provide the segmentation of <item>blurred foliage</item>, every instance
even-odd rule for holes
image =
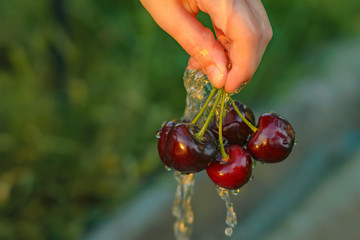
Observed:
[[[145,186],[147,181],[163,170],[157,155],[154,133],[162,121],[181,116],[184,106],[185,93],[182,83],[182,76],[188,57],[178,44],[158,27],[138,1],[62,0],[47,0],[29,1],[13,0],[1,4],[0,13],[0,129],[0,239],[75,239],[81,236],[115,207]],[[278,0],[264,2],[273,25],[274,37],[252,82],[242,93],[240,98],[257,105],[291,86],[295,76],[316,66],[311,61],[311,55],[304,55],[332,41],[360,33],[360,2],[356,0],[342,1],[292,1]],[[199,14],[205,25],[211,25],[205,14]]]

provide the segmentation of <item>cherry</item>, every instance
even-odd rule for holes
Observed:
[[[176,120],[172,120],[165,123],[160,131],[159,129],[159,134],[158,145],[158,151],[160,158],[166,166],[169,166],[166,159],[164,149],[165,149],[165,145],[168,134],[172,128],[176,125]]]
[[[229,154],[227,159],[225,162],[223,159],[219,160],[220,156],[207,167],[207,173],[210,179],[217,185],[224,188],[229,189],[237,189],[241,187],[248,182],[251,176],[252,170],[251,158],[249,154],[245,149],[240,146],[236,145],[230,145],[224,150]]]
[[[279,162],[283,160],[288,156],[291,151],[294,144],[295,136],[294,130],[288,121],[275,113],[265,113],[260,116],[258,122],[257,131],[253,134],[249,141],[248,140],[247,148],[253,158],[259,161],[267,163],[272,163]]]
[[[194,124],[190,123],[177,123],[169,132],[166,141],[164,151],[166,159],[166,163],[171,167],[183,173],[193,173],[198,172],[206,168],[209,164],[215,158],[218,151],[217,146],[212,134],[206,130],[201,138],[195,135],[201,130]]]
[[[252,130],[248,126],[241,118],[235,110],[233,106],[230,105],[227,113],[223,121],[223,136],[229,144],[236,144],[242,146],[246,144],[247,140],[252,133]],[[250,123],[255,124],[255,118],[253,113],[251,109],[245,105],[238,101],[233,101],[239,110],[242,114]],[[210,131],[216,136],[218,136],[218,127],[214,121],[210,127]]]

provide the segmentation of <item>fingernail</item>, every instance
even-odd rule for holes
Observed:
[[[219,88],[223,87],[221,85],[223,75],[218,68],[214,65],[209,65],[211,66],[206,67],[205,71],[208,78],[214,87]]]

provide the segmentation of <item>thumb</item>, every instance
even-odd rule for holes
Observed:
[[[216,88],[221,88],[225,85],[225,81],[227,76],[226,63],[226,57],[223,48],[216,40],[211,30],[203,26],[196,18],[199,9],[195,6],[184,5],[183,1],[179,1],[167,0],[163,1],[161,6],[153,4],[151,0],[142,0],[143,5],[147,9],[159,26],[169,34],[183,47],[186,52],[198,62],[202,69],[207,75],[212,85]]]

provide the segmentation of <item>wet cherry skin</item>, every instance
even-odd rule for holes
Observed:
[[[242,147],[237,145],[231,145],[224,149],[230,157],[226,162],[222,161],[221,156],[217,160],[212,162],[207,168],[207,173],[210,179],[217,185],[224,188],[229,189],[238,189],[248,182],[251,176],[252,170],[251,158],[249,153]]]
[[[207,130],[201,140],[194,135],[201,130],[196,125],[189,123],[177,123],[169,132],[166,141],[164,151],[167,163],[170,167],[183,173],[193,173],[198,172],[206,168],[212,160],[214,160],[218,152],[216,143],[212,134]]]
[[[295,134],[293,128],[287,120],[280,116],[275,113],[265,113],[260,116],[258,123],[258,129],[252,136],[248,142],[247,148],[253,158],[259,161],[267,163],[273,163],[283,161],[290,153],[294,144],[295,138]]]
[[[158,151],[160,158],[165,165],[168,166],[170,165],[167,162],[167,158],[166,160],[164,149],[165,149],[165,145],[168,134],[172,128],[177,124],[176,120],[170,120],[172,121],[165,122],[165,123],[162,128],[159,132],[160,134],[160,136],[158,140]]]
[[[226,115],[223,121],[223,136],[229,144],[235,144],[243,146],[246,145],[247,139],[252,133],[252,131],[245,123],[237,113],[232,105],[230,104]],[[239,110],[248,121],[255,125],[255,118],[253,113],[251,109],[245,105],[238,101],[233,101]],[[218,136],[218,127],[214,122],[210,127],[210,131],[215,135],[213,136]]]

